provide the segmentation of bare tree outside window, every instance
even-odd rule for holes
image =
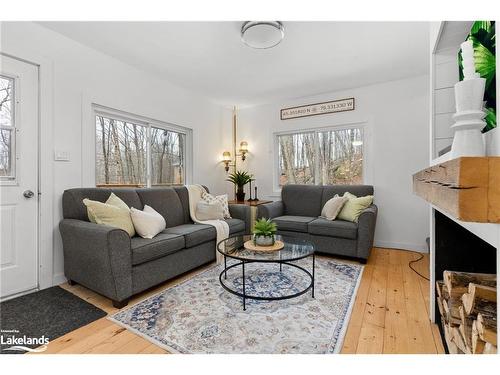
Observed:
[[[146,176],[147,170],[146,163],[147,127],[97,115],[96,118],[96,185],[116,185],[145,186],[147,183]]]
[[[360,127],[336,130],[320,131],[278,135],[279,173],[279,186],[290,184],[361,184],[363,180],[363,131]]]
[[[184,184],[184,161],[185,135],[180,133],[175,132],[168,130],[151,127],[151,185],[180,185]]]
[[[314,142],[315,133],[297,133],[278,136],[279,152],[279,182],[280,186],[287,184],[315,184]]]
[[[320,183],[325,185],[330,184],[362,184],[363,180],[363,141],[362,129],[358,128],[352,128],[318,133]]]
[[[15,179],[15,171],[13,167],[15,153],[14,148],[15,127],[14,120],[14,102],[13,98],[14,94],[14,79],[0,75],[0,178],[5,179]]]
[[[185,134],[151,126],[148,139],[148,125],[140,125],[115,119],[100,115],[96,115],[96,186],[140,186],[163,185],[180,185],[185,183]],[[148,152],[150,156],[150,180],[148,185],[148,167],[147,162]]]

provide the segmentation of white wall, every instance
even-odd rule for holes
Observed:
[[[224,147],[220,140],[224,139],[222,109],[208,100],[132,67],[62,36],[37,24],[27,22],[17,23],[3,22],[1,26],[1,38],[0,50],[19,58],[29,60],[36,56],[42,57],[52,68],[52,72],[53,112],[53,128],[43,130],[52,132],[54,149],[70,152],[70,162],[52,162],[51,166],[53,174],[52,191],[43,193],[52,195],[54,200],[53,209],[53,264],[54,284],[63,281],[63,261],[61,240],[57,226],[62,216],[61,196],[65,189],[92,185],[93,167],[86,163],[85,156],[94,153],[95,146],[81,141],[93,135],[95,122],[88,114],[90,110],[90,101],[106,106],[193,129],[193,143],[194,155],[193,182],[207,184],[215,193],[225,189],[223,168],[218,164]]]
[[[273,133],[283,131],[334,126],[359,122],[366,124],[366,183],[375,185],[375,201],[379,208],[375,240],[377,246],[426,251],[425,239],[429,234],[427,204],[412,193],[412,174],[428,166],[429,145],[428,138],[429,104],[429,76],[417,77],[359,88],[243,109],[239,110],[239,131],[238,142],[243,139],[248,141],[251,154],[245,167],[254,174],[261,198],[278,199],[280,193],[273,189],[274,156]],[[354,111],[282,121],[278,115],[281,108],[344,98],[355,97],[356,107]]]

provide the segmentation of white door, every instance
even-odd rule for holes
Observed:
[[[0,54],[0,227],[0,299],[38,288],[38,252],[37,247],[38,227],[38,67]]]

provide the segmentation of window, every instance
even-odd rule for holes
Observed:
[[[16,131],[15,127],[14,108],[15,102],[14,97],[14,79],[6,76],[0,75],[0,180],[2,181],[15,179],[15,139]]]
[[[160,126],[157,122],[153,125],[140,119],[136,120],[126,120],[120,116],[113,117],[107,114],[96,113],[95,119],[96,123],[96,186],[136,186],[181,185],[186,183],[186,174],[185,161],[187,132],[177,131]]]
[[[152,127],[151,130],[151,185],[159,185],[184,184],[184,163],[185,135],[183,134],[164,129]]]
[[[277,135],[278,159],[278,186],[289,184],[363,184],[363,131],[362,127],[349,128],[343,128],[309,131]]]

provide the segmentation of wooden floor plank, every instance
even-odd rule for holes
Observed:
[[[403,272],[401,262],[400,264],[398,253],[391,251],[389,257],[387,291],[387,311],[385,317],[384,342],[383,353],[392,354],[405,354],[410,353],[410,345],[408,333],[408,318],[406,310],[405,296],[403,282]]]
[[[405,295],[405,301],[408,320],[408,331],[410,340],[410,344],[409,348],[412,353],[436,353],[436,347],[434,342],[434,338],[432,333],[431,324],[425,304],[426,304],[422,294],[419,282],[419,276],[412,270],[408,266],[408,262],[414,259],[412,252],[399,252],[403,273],[403,283]]]
[[[362,326],[361,330],[358,344],[356,352],[358,354],[379,354],[383,353],[384,332],[384,328],[370,323],[367,323]]]
[[[370,286],[372,279],[374,267],[373,263],[368,263],[364,268],[361,282],[359,286],[352,313],[344,341],[341,353],[346,354],[352,354],[356,353],[360,333],[362,324]]]
[[[374,253],[376,265],[374,269],[367,300],[365,311],[363,317],[363,323],[366,324],[376,325],[383,328],[385,323],[387,288],[387,274],[388,270],[387,266],[389,259],[389,253],[384,249],[379,249]]]
[[[428,316],[429,291],[427,282],[413,272],[408,266],[408,261],[417,258],[417,254],[399,250],[374,248],[363,273],[341,353],[444,353],[443,347],[437,326],[430,323]],[[102,318],[50,342],[46,353],[127,353],[156,354],[169,352],[104,318]],[[117,311],[108,299],[79,285],[70,286],[64,283],[62,287],[111,314]],[[129,306],[204,271],[206,266],[191,273],[162,284],[157,287],[135,296],[130,302]],[[428,276],[429,259],[427,254],[423,260],[415,264],[415,269]]]

